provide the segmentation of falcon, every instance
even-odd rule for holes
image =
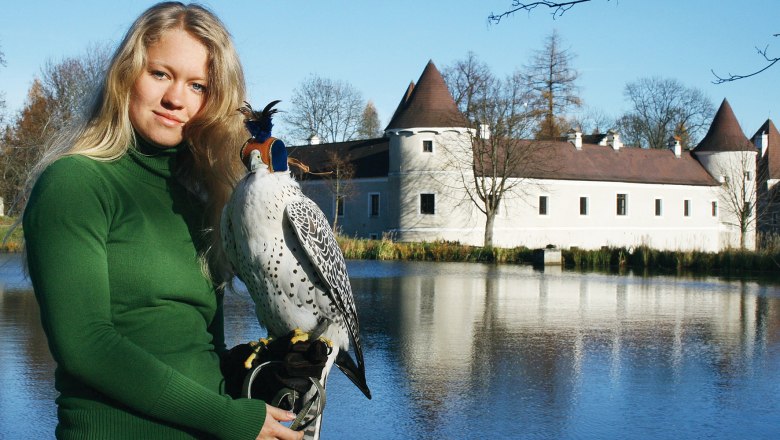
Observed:
[[[269,338],[278,338],[297,330],[318,335],[330,342],[332,349],[319,380],[323,388],[334,363],[370,400],[371,394],[366,382],[365,367],[360,339],[358,318],[344,258],[326,218],[317,205],[303,194],[299,185],[290,174],[286,146],[282,141],[271,136],[273,108],[280,101],[273,101],[262,112],[254,111],[248,103],[239,110],[245,117],[245,126],[252,136],[241,148],[241,158],[248,171],[237,185],[222,214],[221,232],[224,248],[237,276],[247,287],[260,323],[267,329]],[[348,353],[351,341],[356,363]]]

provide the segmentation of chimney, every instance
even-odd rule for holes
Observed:
[[[580,131],[572,129],[572,130],[568,132],[568,136],[567,140],[572,143],[575,147],[576,150],[581,150],[582,148],[582,134]]]
[[[490,128],[488,124],[480,124],[479,127],[479,138],[485,140],[486,140],[490,139],[491,133]]]
[[[607,137],[607,144],[613,148],[616,151],[623,147],[619,134],[614,130],[609,130]]]
[[[671,136],[668,142],[668,145],[669,149],[673,151],[675,155],[676,159],[681,157],[682,148],[680,142],[680,138],[677,136]]]
[[[763,132],[760,136],[756,137],[755,141],[755,145],[757,149],[759,149],[761,157],[763,157],[766,153],[768,145],[768,134],[767,132]]]
[[[308,141],[308,145],[318,145],[321,143],[321,139],[315,134],[313,134],[306,140]]]

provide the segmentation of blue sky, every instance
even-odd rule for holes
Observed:
[[[525,64],[554,28],[558,31],[567,47],[577,56],[573,63],[580,73],[580,93],[586,106],[614,117],[628,108],[622,93],[626,82],[653,75],[675,78],[689,86],[702,89],[717,105],[727,97],[746,135],[751,136],[768,117],[780,123],[780,65],[756,77],[714,86],[711,68],[720,73],[744,73],[763,66],[755,48],[769,45],[769,55],[780,56],[780,27],[780,0],[597,0],[578,6],[553,21],[547,10],[516,14],[497,25],[487,23],[487,15],[507,9],[512,0],[418,0],[368,1],[346,0],[316,1],[212,0],[200,2],[218,13],[232,33],[245,68],[251,102],[260,107],[272,99],[282,99],[281,110],[289,102],[294,89],[311,74],[349,82],[377,106],[382,124],[386,124],[410,81],[417,80],[429,58],[442,70],[471,51],[500,75],[506,75]],[[154,1],[126,0],[118,2],[96,1],[7,1],[0,16],[0,44],[8,66],[0,68],[0,91],[4,92],[10,114],[22,108],[28,87],[46,61],[81,55],[91,43],[117,43],[133,19]]]

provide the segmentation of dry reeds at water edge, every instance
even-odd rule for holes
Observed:
[[[605,247],[593,250],[587,250],[574,248],[562,250],[565,267],[584,270],[607,270],[623,268],[710,273],[772,272],[780,274],[780,246],[768,246],[756,251],[729,249],[716,253],[697,251],[677,251],[652,249],[646,246],[639,246],[634,248],[616,247]],[[352,238],[340,235],[337,239],[346,259],[421,261],[478,262],[509,264],[531,264],[533,260],[533,250],[525,247],[505,248],[491,248],[463,245],[457,242],[438,240],[430,242],[396,242],[387,237],[377,240]]]
[[[585,270],[611,270],[625,268],[646,270],[687,271],[705,274],[718,273],[729,273],[733,274],[756,272],[780,275],[780,235],[759,236],[760,249],[755,251],[735,249],[729,249],[716,253],[697,251],[681,251],[659,250],[643,246],[633,248],[617,247],[604,247],[592,250],[574,248],[561,250],[565,268]],[[504,248],[471,246],[451,241],[437,240],[430,242],[395,242],[389,235],[377,240],[353,238],[337,234],[337,240],[346,259],[457,262],[474,262],[508,264],[533,264],[533,250],[525,247]],[[5,236],[17,220],[12,217],[1,216],[0,221],[0,237],[6,238],[0,244],[0,252],[20,252],[23,247],[23,232],[21,226],[16,227],[8,237]]]
[[[378,240],[358,239],[339,235],[337,239],[346,259],[400,260],[409,261],[487,262],[498,263],[531,263],[532,251],[526,247],[508,248],[489,248],[463,245],[457,242],[438,240],[430,242],[396,242],[387,237]]]

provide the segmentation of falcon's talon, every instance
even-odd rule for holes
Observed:
[[[257,352],[252,352],[247,358],[244,362],[244,368],[248,370],[252,368],[252,363],[257,356]]]
[[[273,338],[269,337],[270,338],[261,338],[256,341],[249,341],[248,344],[252,349],[252,352],[244,362],[244,367],[248,370],[252,368],[252,363],[257,357],[257,356],[262,349],[267,347]]]
[[[329,339],[322,336],[321,336],[317,339],[319,340],[326,344],[329,348],[333,348],[334,345],[332,340]]]
[[[295,328],[293,331],[293,335],[290,339],[291,344],[295,344],[299,342],[305,342],[309,340],[309,334],[304,332],[299,328]]]

